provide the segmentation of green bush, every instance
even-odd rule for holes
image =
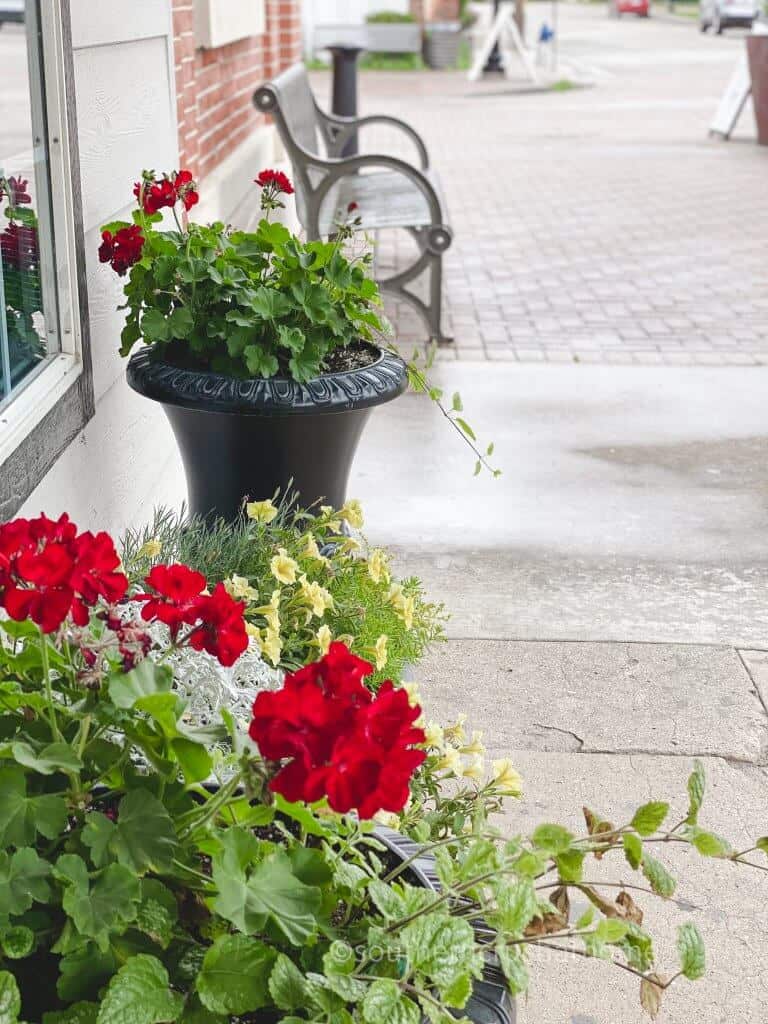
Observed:
[[[369,14],[366,18],[367,23],[381,24],[414,23],[416,20],[412,14],[388,11],[380,11]]]

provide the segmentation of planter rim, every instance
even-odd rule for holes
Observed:
[[[379,357],[368,366],[323,374],[303,384],[285,377],[239,379],[211,372],[180,368],[152,357],[152,349],[147,347],[131,355],[126,372],[128,386],[144,396],[162,403],[205,412],[271,417],[276,416],[333,414],[379,405],[398,397],[408,386],[405,362],[391,351],[379,349]]]

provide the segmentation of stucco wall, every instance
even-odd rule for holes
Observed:
[[[22,514],[69,512],[80,526],[118,531],[149,516],[154,503],[177,503],[184,498],[183,476],[170,429],[160,409],[131,392],[125,382],[124,361],[117,352],[123,315],[115,309],[120,301],[120,279],[97,262],[99,227],[106,221],[128,217],[133,202],[132,186],[142,168],[173,169],[178,161],[170,0],[114,0],[98,5],[89,0],[71,0],[72,26],[95,397],[96,414],[25,503]]]

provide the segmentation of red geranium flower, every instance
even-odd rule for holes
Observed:
[[[139,595],[136,599],[144,602],[142,617],[147,621],[159,620],[169,627],[172,637],[175,639],[182,624],[193,624],[196,619],[197,602],[206,586],[206,580],[203,575],[182,564],[155,565],[144,580],[156,593]]]
[[[31,270],[39,264],[39,246],[37,229],[33,226],[19,224],[14,222],[8,225],[0,235],[0,255],[5,266],[18,270]]]
[[[290,195],[294,193],[294,188],[289,178],[283,172],[270,169],[265,169],[260,172],[258,176],[254,181],[259,187],[270,190],[275,194],[281,193]]]
[[[20,177],[11,176],[4,180],[4,187],[0,184],[0,200],[7,191],[10,206],[15,206],[31,204],[32,200],[28,190],[28,180]]]
[[[178,197],[182,202],[187,212],[199,202],[199,194],[197,190],[197,186],[193,179],[192,171],[186,170],[182,170],[177,173],[174,180],[174,187]]]
[[[152,172],[145,172],[141,181],[134,184],[133,192],[146,214],[154,214],[165,208],[173,208],[180,199],[187,211],[200,200],[191,170],[182,170],[155,180]]]
[[[101,597],[111,602],[119,600],[126,594],[128,579],[118,571],[119,560],[111,538],[106,534],[93,535],[87,532],[78,536],[76,527],[64,513],[56,522],[44,516],[31,520],[19,519],[0,526],[0,602],[12,618],[18,621],[30,618],[46,633],[55,631],[69,615],[80,625],[86,624],[89,617],[88,609]]]
[[[218,659],[223,666],[230,667],[245,650],[249,644],[243,616],[246,603],[234,601],[221,582],[216,585],[211,596],[204,595],[196,602],[195,611],[201,623],[193,629],[188,638],[189,645],[199,651],[204,650]]]
[[[103,263],[110,263],[113,269],[122,277],[130,267],[140,260],[145,240],[140,227],[136,224],[120,228],[115,234],[108,230],[102,231],[102,242],[98,251],[99,260]]]
[[[361,681],[374,670],[370,664],[356,657],[343,644],[335,643],[324,658],[288,676],[281,691],[260,693],[255,700],[249,733],[267,760],[284,762],[269,784],[271,789],[291,801],[313,802],[326,796],[331,807],[343,814],[355,808],[362,817],[371,817],[379,810],[400,811],[407,801],[411,776],[426,754],[413,746],[425,742],[424,732],[413,724],[421,714],[420,707],[411,707],[406,691],[396,689],[391,682],[385,683],[375,698]]]

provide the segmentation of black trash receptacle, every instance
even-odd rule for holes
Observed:
[[[327,47],[333,58],[333,75],[331,109],[333,114],[349,117],[356,117],[358,112],[357,62],[360,54],[365,49],[361,45],[337,44]],[[353,133],[345,145],[341,155],[346,157],[357,154],[358,150],[357,134]]]

